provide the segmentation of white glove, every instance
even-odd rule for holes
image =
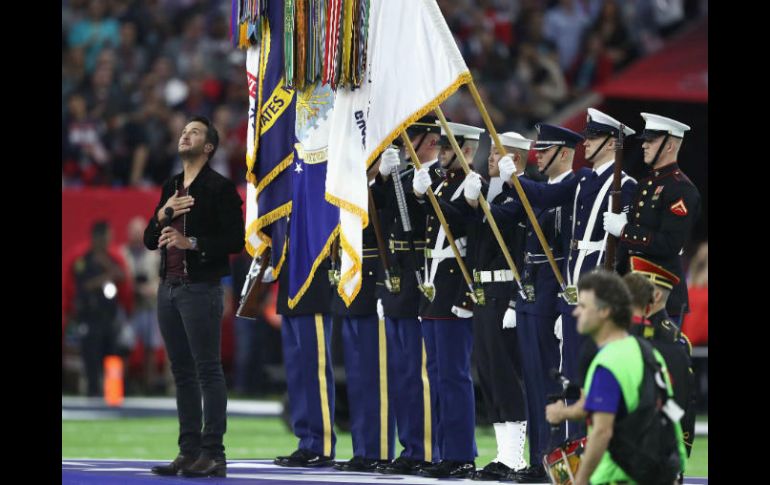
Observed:
[[[395,168],[399,167],[400,163],[399,153],[397,149],[393,148],[387,148],[382,154],[379,169],[380,174],[384,176],[390,176]]]
[[[431,179],[427,167],[423,167],[419,170],[415,171],[413,181],[413,188],[415,192],[421,196],[426,193],[431,184]]]
[[[464,195],[466,199],[471,200],[477,200],[479,197],[482,185],[481,178],[479,174],[475,172],[471,171],[466,176],[464,184]]]
[[[503,318],[503,322],[502,329],[511,329],[515,328],[517,324],[516,319],[516,313],[514,309],[508,308],[505,313]]]
[[[376,305],[377,312],[379,321],[380,320],[384,320],[385,316],[384,315],[384,308],[381,299],[378,299]]]
[[[562,317],[561,315],[556,319],[554,327],[554,334],[559,341],[563,340],[563,330]]]
[[[625,213],[615,214],[611,212],[604,212],[604,216],[603,225],[605,231],[613,235],[613,236],[620,237],[621,234],[624,227],[627,223],[627,214]]]
[[[265,283],[270,283],[276,280],[275,279],[273,272],[273,268],[272,266],[268,266],[263,274],[262,281]]]
[[[506,155],[499,160],[498,165],[501,179],[505,182],[509,182],[516,171],[516,168],[512,158]]]

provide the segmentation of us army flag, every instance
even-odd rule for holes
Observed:
[[[412,123],[432,110],[464,84],[471,80],[470,74],[435,0],[389,0],[371,2],[366,73],[361,88],[355,90],[341,89],[337,91],[333,113],[326,184],[326,200],[340,207],[341,277],[337,291],[348,306],[361,288],[362,230],[368,223],[366,170],[395,138]]]

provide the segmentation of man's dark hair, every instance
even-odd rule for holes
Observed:
[[[609,317],[617,326],[626,329],[630,328],[632,311],[631,310],[631,295],[622,278],[615,273],[601,269],[597,269],[581,276],[578,282],[578,291],[593,291],[598,309],[609,308],[610,312]]]
[[[205,143],[210,143],[214,146],[213,151],[209,153],[207,161],[211,159],[214,155],[217,150],[219,141],[219,135],[217,130],[212,122],[207,117],[200,115],[193,117],[189,119],[188,124],[192,122],[199,122],[205,125],[207,128]]]
[[[105,220],[99,220],[94,222],[91,228],[91,233],[92,237],[103,237],[108,233],[109,229],[109,223]]]
[[[631,303],[633,307],[641,308],[643,309],[648,305],[653,303],[654,286],[648,278],[638,273],[629,273],[623,276],[623,280],[629,290],[631,297]]]

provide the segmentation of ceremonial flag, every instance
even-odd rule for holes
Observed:
[[[330,123],[333,111],[334,94],[329,85],[321,85],[320,81],[297,91],[296,110],[296,136],[298,140],[295,146],[295,156],[291,171],[293,192],[288,255],[288,284],[289,308],[294,308],[308,288],[319,265],[329,254],[331,246],[339,227],[339,209],[325,200],[325,187],[327,168]]]
[[[329,146],[329,163],[326,184],[326,199],[340,208],[341,276],[338,292],[349,307],[361,287],[362,230],[368,223],[366,170],[395,138],[412,123],[435,108],[472,78],[435,0],[389,0],[370,2],[368,42],[364,80],[359,89],[339,88],[336,95]]]
[[[291,192],[292,174],[286,170],[292,163],[294,157],[295,129],[295,91],[285,86],[283,52],[284,7],[282,2],[270,1],[266,8],[266,15],[260,18],[262,35],[259,48],[251,47],[247,52],[247,72],[250,94],[249,129],[247,137],[247,179],[254,188],[247,193],[249,200],[256,196],[256,220],[249,212],[249,202],[247,202],[246,248],[253,257],[259,255],[268,247],[272,247],[271,261],[276,277],[281,270],[286,249],[286,236],[287,220],[292,208]]]

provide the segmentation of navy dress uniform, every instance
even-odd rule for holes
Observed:
[[[283,357],[286,369],[286,379],[289,398],[289,413],[293,431],[299,440],[298,449],[289,456],[279,456],[274,461],[276,465],[294,467],[309,467],[332,466],[335,454],[336,436],[333,429],[335,390],[331,353],[332,318],[331,311],[332,289],[329,283],[328,272],[331,266],[328,257],[320,264],[305,294],[293,309],[288,308],[288,254],[279,277],[277,311],[282,317],[281,329]]]
[[[363,231],[362,287],[348,308],[336,290],[336,283],[332,288],[334,295],[332,303],[332,314],[341,317],[344,360],[353,449],[353,457],[349,462],[335,464],[335,468],[345,471],[373,471],[377,465],[390,461],[393,457],[393,434],[395,423],[389,407],[387,387],[388,378],[385,322],[378,317],[377,310],[376,287],[379,256],[373,224],[369,224]],[[375,213],[369,217],[378,217]]]
[[[474,430],[475,426],[475,409],[474,392],[471,370],[473,301],[468,287],[452,250],[446,238],[446,234],[426,196],[418,200],[426,214],[424,283],[433,299],[422,296],[419,311],[422,321],[427,354],[435,356],[437,371],[437,388],[441,440],[439,444],[442,460],[438,465],[421,469],[420,474],[435,477],[470,477],[475,471],[474,459],[476,455]],[[452,232],[460,254],[465,259],[467,248],[467,230],[462,214],[450,202],[463,196],[465,175],[461,168],[447,170],[443,179],[433,185],[433,190]],[[450,122],[450,126],[461,147],[465,140],[477,140],[484,129]]]
[[[668,315],[665,307],[641,321],[633,323],[628,333],[650,340],[651,344],[662,354],[670,373],[675,400],[685,413],[680,422],[682,429],[685,448],[689,458],[694,438],[696,389],[691,359],[691,345],[685,334],[684,335]],[[670,291],[679,283],[680,279],[671,271],[646,259],[632,255],[630,261],[631,271],[645,276],[655,285]]]
[[[611,160],[592,170],[583,168],[575,172],[575,177],[564,180],[557,184],[541,184],[523,178],[519,179],[526,194],[533,205],[541,208],[568,207],[570,230],[562,275],[569,290],[574,289],[580,275],[603,264],[605,252],[607,234],[604,230],[601,217],[609,206],[614,160]],[[578,380],[577,364],[580,346],[585,338],[577,333],[576,320],[572,313],[577,302],[563,298],[559,302],[561,308],[562,346],[561,366],[562,374],[573,382]],[[535,149],[544,149],[553,145],[576,146],[583,136],[565,128],[541,123]],[[590,136],[604,135],[618,137],[620,122],[606,115],[596,116],[598,111],[592,110],[596,119],[589,119],[586,130]],[[621,182],[621,207],[627,211],[636,188],[636,181],[623,172]],[[633,130],[626,127],[624,133],[633,134]],[[575,424],[568,423],[568,431]]]
[[[386,286],[383,265],[378,266],[377,295],[381,302],[386,329],[389,406],[395,419],[399,442],[403,447],[401,454],[390,464],[378,466],[377,471],[390,474],[411,474],[428,463],[441,460],[435,402],[437,398],[435,386],[437,372],[434,355],[427,356],[423,335],[424,323],[421,327],[418,315],[420,296],[415,271],[424,272],[425,214],[411,194],[414,169],[410,167],[400,172],[397,183],[401,184],[411,225],[414,248],[417,253],[413,254],[399,214],[394,187],[394,176],[385,181],[378,175],[372,189],[382,223],[383,236],[387,238],[386,253],[393,281]],[[413,137],[422,133],[441,133],[435,118],[425,116],[407,129],[408,135]],[[423,165],[429,167],[432,180],[436,183],[443,178],[443,171],[435,160],[421,160]]]
[[[484,213],[480,207],[473,209],[467,203],[464,196],[452,203],[461,210],[465,209],[469,213],[467,254],[477,296],[473,314],[473,359],[476,365],[480,388],[487,416],[493,424],[497,442],[498,454],[495,460],[476,473],[478,479],[497,480],[504,479],[513,471],[526,467],[523,455],[527,424],[527,412],[522,367],[516,328],[503,328],[504,316],[513,303],[512,298],[517,284]],[[524,231],[517,221],[507,216],[505,209],[510,205],[519,204],[501,192],[501,180],[497,177],[489,185],[483,184],[482,190],[490,204],[490,208],[504,241],[516,265],[520,268],[523,251]],[[504,146],[510,146],[510,142],[501,135]]]
[[[641,136],[646,140],[653,140],[664,137],[659,149],[651,163],[651,173],[640,181],[627,217],[628,223],[624,226],[620,235],[621,245],[626,247],[631,255],[639,255],[661,266],[672,269],[679,279],[670,296],[667,305],[667,310],[678,326],[684,314],[688,312],[688,297],[681,256],[682,250],[690,235],[700,209],[700,192],[679,167],[676,161],[659,166],[660,151],[670,137],[682,139],[689,126],[672,119],[648,113],[641,113],[647,124]]]

